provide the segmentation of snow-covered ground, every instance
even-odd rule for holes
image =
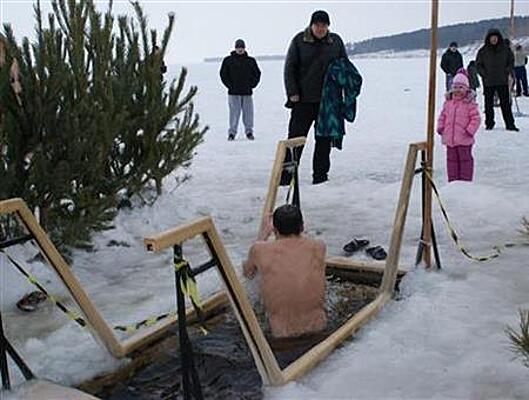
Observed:
[[[420,187],[417,179],[409,210],[400,263],[411,271],[403,282],[404,297],[390,304],[351,341],[340,348],[304,378],[282,388],[265,389],[268,398],[356,398],[360,399],[459,398],[529,398],[529,370],[513,359],[503,328],[518,323],[518,308],[529,308],[528,246],[506,249],[498,259],[485,263],[469,262],[457,251],[447,235],[436,207],[435,220],[443,265],[441,273],[412,268],[420,229]],[[211,126],[204,143],[199,147],[190,172],[193,178],[176,189],[169,178],[166,192],[153,207],[121,212],[116,221],[116,229],[95,235],[96,252],[75,252],[72,269],[109,323],[129,323],[171,309],[174,304],[173,279],[169,252],[159,255],[146,253],[141,238],[203,215],[212,215],[234,265],[238,268],[256,234],[277,140],[285,137],[289,112],[283,107],[282,62],[262,62],[262,81],[254,96],[256,112],[255,142],[249,142],[241,135],[233,142],[227,142],[227,98],[219,82],[217,64],[207,63],[189,66],[189,82],[200,86],[196,103],[203,122]],[[374,244],[388,245],[408,143],[425,138],[428,59],[364,59],[355,61],[364,78],[356,122],[349,126],[343,151],[333,151],[329,183],[311,186],[312,139],[304,153],[301,174],[301,199],[308,232],[326,240],[329,255],[339,255],[344,242],[353,237],[367,237]],[[529,216],[529,118],[517,118],[521,133],[507,133],[497,109],[497,128],[491,132],[479,131],[475,151],[475,182],[446,184],[444,150],[436,137],[435,178],[453,221],[468,248],[479,255],[491,252],[491,246],[519,239],[518,230],[522,216]],[[118,367],[123,361],[116,361],[86,333],[50,306],[35,314],[23,315],[14,308],[17,299],[32,288],[0,258],[1,302],[7,335],[39,377],[70,385]],[[56,293],[66,293],[41,264],[32,264],[31,270]],[[203,297],[220,286],[217,278],[211,272],[198,280]],[[196,260],[204,261],[207,253],[194,242],[184,249]],[[111,239],[128,242],[132,247],[107,247]],[[529,98],[520,98],[520,109],[529,115]],[[444,76],[438,76],[438,88],[443,88]],[[439,89],[437,102],[440,106],[443,94]]]

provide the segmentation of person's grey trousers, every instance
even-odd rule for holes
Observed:
[[[229,115],[229,129],[228,133],[231,135],[236,135],[238,130],[238,125],[241,113],[242,111],[242,117],[245,130],[245,134],[253,133],[254,116],[252,95],[228,95]]]

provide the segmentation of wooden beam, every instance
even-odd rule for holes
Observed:
[[[357,260],[346,257],[337,256],[333,256],[326,259],[326,268],[334,268],[348,270],[364,271],[368,272],[384,274],[386,264],[385,261],[371,261]],[[403,275],[407,273],[405,269],[398,268],[398,274]]]
[[[234,311],[254,358],[255,362],[264,384],[278,385],[284,383],[284,378],[276,359],[264,334],[259,324],[256,316],[248,297],[237,276],[229,258],[216,230],[215,226],[212,223],[207,232],[208,237],[216,254],[211,254],[218,257],[220,278],[224,283]]]
[[[16,213],[29,232],[33,234],[43,255],[58,275],[66,287],[72,297],[80,308],[86,319],[103,342],[111,354],[118,358],[124,356],[123,349],[118,340],[95,306],[91,301],[69,266],[62,257],[47,235],[24,202],[22,200]]]
[[[204,217],[168,230],[156,235],[144,238],[144,243],[148,251],[152,251],[157,252],[173,246],[206,231],[212,224],[211,217]]]
[[[17,211],[21,208],[24,203],[23,199],[18,198],[14,198],[12,199],[11,199],[0,201],[0,214],[6,214],[13,213]]]
[[[433,171],[434,140],[436,96],[436,83],[438,34],[438,16],[439,4],[438,0],[432,0],[431,5],[430,51],[428,101],[427,122],[427,150],[426,165],[431,174]],[[427,268],[431,266],[431,250],[430,243],[431,239],[432,195],[432,189],[429,181],[426,181],[424,199],[424,216],[422,237],[424,241],[423,260]]]
[[[395,286],[403,234],[410,197],[413,182],[415,174],[415,168],[417,157],[418,147],[412,143],[409,147],[398,201],[390,243],[383,280],[380,289],[388,294],[392,294]]]
[[[343,325],[334,332],[326,339],[314,347],[286,368],[283,372],[285,383],[297,379],[305,374],[313,368],[318,363],[324,359],[327,355],[347,338],[355,332],[377,313],[390,298],[387,293],[383,293],[370,303],[364,307]]]
[[[276,202],[278,189],[283,168],[283,165],[287,148],[293,148],[302,146],[307,142],[305,137],[292,138],[294,139],[280,140],[277,144],[276,151],[269,182],[267,193],[264,204],[260,222],[258,236],[266,222],[266,217],[273,212]]]

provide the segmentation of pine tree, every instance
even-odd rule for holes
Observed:
[[[187,72],[184,68],[170,86],[163,80],[160,70],[174,24],[174,15],[170,15],[160,45],[160,52],[156,52],[157,32],[148,28],[147,20],[138,2],[133,3],[135,17],[119,16],[116,24],[112,11],[112,0],[104,13],[97,11],[93,0],[57,0],[52,2],[53,10],[44,26],[39,0],[35,5],[36,27],[36,40],[32,42],[27,38],[18,44],[9,25],[4,26],[6,46],[6,66],[15,61],[19,63],[22,91],[17,95],[11,85],[7,68],[0,68],[0,102],[3,112],[0,128],[0,147],[3,151],[0,166],[0,198],[23,197],[33,209],[38,209],[41,223],[61,246],[89,247],[91,232],[109,228],[117,212],[118,205],[124,196],[131,199],[148,191],[155,200],[162,193],[163,179],[177,169],[189,166],[196,146],[201,143],[207,128],[201,128],[192,101],[197,91],[196,86],[185,90]]]

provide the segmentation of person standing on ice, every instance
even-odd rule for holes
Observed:
[[[516,81],[516,96],[518,97],[522,95],[529,96],[527,77],[526,65],[528,61],[527,53],[524,50],[521,44],[517,44],[515,48],[514,55],[514,69]]]
[[[485,43],[479,50],[476,59],[476,65],[479,73],[482,78],[484,90],[485,114],[486,115],[485,126],[485,130],[492,130],[495,124],[494,117],[494,96],[496,92],[498,94],[501,110],[507,131],[520,131],[515,125],[515,122],[511,107],[509,88],[509,78],[512,74],[514,66],[514,55],[510,47],[505,42],[499,30],[495,29],[490,29],[485,38]]]
[[[441,61],[441,69],[445,72],[446,76],[446,91],[450,91],[452,81],[455,75],[460,68],[463,68],[463,59],[461,54],[458,50],[457,42],[451,42],[448,48],[443,55]]]
[[[475,98],[475,92],[470,89],[468,76],[464,69],[460,69],[455,76],[452,83],[451,90],[447,93],[445,102],[437,123],[437,131],[442,137],[442,142],[446,147],[447,173],[449,182],[456,180],[468,181],[472,181],[473,177],[474,161],[472,155],[472,146],[474,143],[474,137],[480,125],[480,113]]]
[[[340,36],[329,31],[330,19],[327,12],[320,10],[312,14],[309,25],[305,30],[295,35],[290,44],[284,65],[284,81],[287,98],[286,108],[291,108],[291,112],[288,130],[288,138],[307,136],[311,126],[316,120],[318,116],[325,74],[331,62],[340,58],[347,58],[345,47]],[[313,184],[317,184],[327,181],[330,164],[331,138],[316,136],[313,160]],[[281,178],[281,185],[290,185],[291,178],[290,173],[284,169]],[[297,157],[299,161],[302,149],[298,147]],[[285,161],[290,161],[290,153]]]
[[[249,140],[254,140],[253,130],[254,124],[253,90],[258,84],[260,80],[261,72],[255,59],[246,53],[245,43],[241,38],[235,41],[235,48],[229,56],[225,57],[222,63],[220,71],[220,75],[222,82],[228,90],[229,121],[228,140],[234,140],[238,130],[238,125],[241,114],[241,112],[246,136]]]

